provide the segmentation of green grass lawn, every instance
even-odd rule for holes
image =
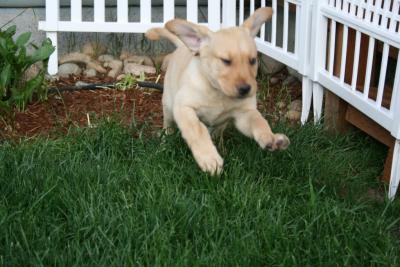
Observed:
[[[225,168],[222,177],[210,177],[199,170],[182,139],[177,135],[164,138],[144,136],[141,131],[122,127],[118,122],[105,123],[94,129],[78,129],[61,138],[50,140],[45,139],[25,140],[17,144],[3,142],[0,149],[0,264],[5,266],[56,265],[127,266],[260,266],[400,266],[400,202],[379,201],[366,197],[367,190],[383,188],[376,179],[382,170],[385,148],[362,135],[330,136],[312,126],[292,128],[281,125],[276,130],[287,133],[292,143],[288,151],[272,153],[260,150],[254,142],[231,130],[219,148],[225,158]]]

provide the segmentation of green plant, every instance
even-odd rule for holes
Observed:
[[[39,47],[29,42],[31,35],[30,31],[23,33],[16,38],[13,38],[16,32],[16,26],[12,26],[3,31],[0,28],[0,95],[0,107],[3,111],[8,110],[14,105],[20,110],[24,110],[27,103],[31,100],[33,95],[37,94],[39,99],[43,99],[47,94],[47,87],[44,87],[45,77],[45,70],[47,66],[47,62],[49,57],[55,50],[49,39],[44,40]],[[42,63],[43,67],[39,71],[37,75],[29,79],[24,79],[24,76],[29,67],[37,63]],[[28,44],[33,48],[33,52],[28,54]]]
[[[137,80],[136,77],[131,74],[126,74],[120,82],[116,83],[116,88],[120,90],[126,90],[136,85]]]
[[[135,75],[129,74],[125,75],[121,81],[117,83],[116,84],[116,88],[120,90],[126,90],[133,87],[137,85],[137,82],[144,81],[146,80],[146,77],[144,72],[141,72],[140,76],[138,77],[133,76]]]

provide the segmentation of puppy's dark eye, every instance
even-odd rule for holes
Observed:
[[[249,61],[250,65],[255,65],[257,63],[257,59],[255,58],[251,58]]]
[[[227,66],[231,65],[232,61],[228,59],[222,58],[221,57],[221,61]]]

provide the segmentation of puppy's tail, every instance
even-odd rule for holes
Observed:
[[[184,46],[183,42],[175,35],[165,28],[151,28],[153,29],[149,29],[145,34],[146,37],[151,40],[158,40],[162,38],[164,38],[170,41],[177,47],[179,47]]]

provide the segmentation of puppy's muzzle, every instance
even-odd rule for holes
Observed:
[[[241,98],[242,98],[246,97],[249,93],[251,89],[251,86],[248,84],[244,84],[237,87],[238,92],[238,96]]]

